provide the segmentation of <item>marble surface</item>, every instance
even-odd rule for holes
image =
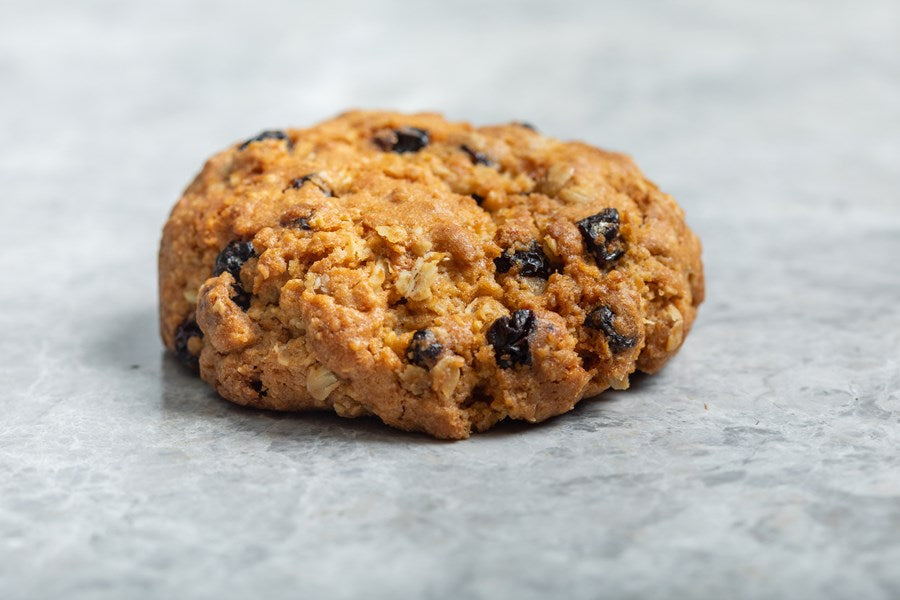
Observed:
[[[0,221],[3,225],[0,335],[0,596],[6,600],[45,598],[900,598],[900,6],[896,1],[474,2],[151,2],[13,0],[0,5]],[[709,296],[683,351],[666,369],[540,426],[506,425],[467,441],[448,444],[390,430],[375,421],[275,414],[235,408],[183,372],[163,351],[156,332],[155,256],[160,228],[172,203],[209,153],[266,127],[314,122],[349,106],[433,109],[479,123],[526,118],[546,133],[630,152],[653,179],[679,199],[704,244]]]

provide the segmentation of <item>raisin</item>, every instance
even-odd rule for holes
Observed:
[[[487,341],[494,347],[495,360],[500,367],[505,369],[513,367],[517,364],[530,365],[532,361],[529,345],[529,338],[536,328],[536,318],[532,310],[523,309],[515,311],[512,315],[498,318],[491,326],[487,333]]]
[[[299,189],[307,182],[311,182],[327,197],[332,197],[333,195],[332,191],[328,185],[319,177],[317,173],[312,173],[293,179],[290,184],[290,188]]]
[[[213,273],[216,277],[226,271],[232,274],[235,280],[239,281],[241,268],[244,263],[255,255],[255,251],[252,242],[248,241],[245,242],[236,240],[229,243],[220,253],[216,259]]]
[[[609,306],[602,305],[588,313],[585,319],[585,325],[590,328],[602,331],[605,335],[611,352],[618,353],[624,350],[631,348],[635,345],[636,341],[634,337],[620,334],[614,327],[615,314]]]
[[[431,368],[435,363],[437,359],[443,351],[443,347],[437,340],[433,333],[427,329],[422,329],[415,332],[405,352],[407,360],[412,364],[425,368]]]
[[[381,133],[375,136],[374,142],[384,151],[392,151],[398,153],[417,152],[429,144],[430,140],[428,132],[423,129],[412,127],[403,127],[401,128]]]
[[[258,379],[254,379],[249,382],[249,386],[257,393],[260,398],[263,398],[267,396],[267,390],[264,390],[262,381]]]
[[[195,372],[199,371],[199,358],[191,353],[189,349],[189,341],[193,338],[203,338],[203,332],[199,327],[193,315],[189,315],[176,329],[173,342],[175,357],[184,365]]]
[[[305,210],[309,214],[298,216],[298,213],[305,211],[302,209],[293,209],[288,211],[280,217],[280,224],[284,227],[297,228],[308,231],[313,229],[310,223],[314,213],[314,211]]]
[[[536,241],[532,241],[527,249],[513,252],[507,250],[503,255],[493,260],[498,273],[505,273],[515,266],[519,265],[519,275],[539,277],[546,280],[554,270],[548,258],[541,247]]]
[[[475,150],[466,145],[460,145],[460,149],[468,155],[472,163],[476,165],[495,166],[494,161],[489,158],[486,154]]]
[[[252,295],[244,289],[242,285],[238,282],[235,282],[232,286],[232,294],[230,299],[245,312],[249,309],[251,303]]]
[[[304,230],[311,230],[312,228],[309,222],[309,217],[300,217],[292,220],[288,223],[289,226],[298,228]]]
[[[619,237],[619,215],[616,208],[605,208],[600,213],[584,218],[576,223],[583,237],[587,250],[593,255],[598,266],[604,268],[614,264],[626,252]]]
[[[482,195],[476,194],[472,193],[474,194],[471,194],[472,199],[475,200],[478,205],[481,206],[484,201],[484,197]]]
[[[291,141],[285,132],[280,130],[266,130],[253,137],[246,140],[239,146],[239,150],[244,150],[252,143],[270,139],[285,140],[290,148]]]
[[[528,122],[524,121],[516,121],[512,123],[514,124],[534,132],[538,132],[537,131],[536,127],[532,124]]]
[[[243,288],[240,278],[240,271],[243,264],[250,258],[254,256],[255,252],[252,242],[231,241],[217,257],[214,269],[214,275],[218,276],[227,271],[233,276],[231,300],[244,311],[248,310],[250,306],[252,295]]]

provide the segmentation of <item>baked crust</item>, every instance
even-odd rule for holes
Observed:
[[[572,409],[576,402],[611,387],[624,389],[634,369],[655,373],[679,349],[692,324],[704,292],[700,242],[686,225],[681,207],[644,177],[628,156],[546,137],[521,124],[480,127],[448,122],[438,115],[353,111],[308,129],[267,132],[213,156],[177,202],[164,228],[159,255],[160,321],[163,342],[187,364],[199,362],[199,375],[226,398],[239,404],[278,410],[330,409],[342,416],[376,415],[389,425],[451,439],[464,438],[505,418],[539,421]]]

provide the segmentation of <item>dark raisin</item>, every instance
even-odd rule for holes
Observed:
[[[305,212],[301,209],[292,209],[283,214],[280,219],[280,223],[283,227],[298,228],[304,230],[311,230],[312,228],[310,221],[313,215],[313,211],[307,211],[309,214],[298,216],[298,212]]]
[[[554,270],[542,247],[534,240],[526,249],[513,252],[507,251],[502,255],[494,260],[495,267],[498,273],[506,273],[515,266],[519,265],[519,275],[538,277],[546,280]]]
[[[535,126],[528,122],[524,121],[515,121],[513,124],[517,125],[526,129],[530,130],[534,132],[538,132]]]
[[[216,259],[213,273],[216,277],[226,271],[231,273],[235,280],[239,282],[240,276],[240,269],[245,262],[254,256],[255,251],[252,242],[248,241],[232,241],[220,252]]]
[[[475,200],[478,205],[481,206],[484,201],[484,197],[482,195],[476,194],[472,193],[474,194],[471,194],[472,199]]]
[[[245,312],[249,309],[251,303],[252,295],[244,289],[242,285],[238,282],[235,282],[232,286],[232,294],[229,298]]]
[[[267,390],[264,390],[262,381],[258,379],[254,379],[249,382],[249,386],[257,393],[260,398],[263,398],[267,396]]]
[[[243,150],[253,143],[269,139],[286,140],[289,147],[291,145],[291,141],[285,132],[280,130],[266,130],[253,137],[246,140],[239,146],[239,150]]]
[[[311,230],[312,228],[309,222],[309,217],[300,217],[290,221],[287,226],[295,227],[304,230]]]
[[[602,305],[591,311],[585,319],[585,326],[601,331],[605,334],[611,352],[618,353],[624,350],[631,348],[635,345],[636,341],[634,337],[622,335],[614,327],[615,314],[609,306]]]
[[[433,333],[427,329],[418,330],[414,333],[410,342],[406,349],[405,354],[408,361],[412,364],[425,368],[431,368],[435,363],[437,359],[443,351],[443,347],[437,340]]]
[[[493,166],[496,164],[485,154],[475,150],[466,145],[460,145],[460,149],[468,155],[472,163],[478,165]]]
[[[387,131],[376,135],[374,141],[383,151],[392,151],[398,153],[417,152],[429,144],[430,140],[428,132],[423,129],[412,127],[403,127],[398,129]]]
[[[502,369],[511,368],[517,364],[530,365],[532,361],[529,346],[529,338],[536,328],[536,319],[534,313],[530,310],[524,309],[515,311],[512,315],[499,318],[492,324],[487,333],[487,341],[494,347],[495,360]]]
[[[189,349],[189,341],[193,338],[203,338],[203,332],[199,327],[193,315],[189,315],[176,329],[173,342],[175,356],[182,364],[194,371],[199,371],[199,358],[191,353]]]
[[[319,177],[317,173],[311,173],[292,180],[290,184],[290,188],[299,189],[307,182],[311,182],[327,197],[332,197],[333,194],[329,186]]]
[[[598,266],[602,268],[613,265],[624,254],[625,250],[620,239],[618,239],[619,231],[619,215],[616,208],[605,208],[600,213],[584,218],[576,223],[581,233],[588,251],[593,255]]]

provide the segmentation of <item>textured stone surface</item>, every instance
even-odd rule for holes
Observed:
[[[892,0],[766,2],[434,4],[339,2],[301,8],[298,3],[219,3],[15,2],[4,4],[0,21],[0,221],[4,226],[0,324],[0,598],[271,597],[484,597],[896,598],[900,593],[900,147],[900,6]],[[268,127],[311,123],[353,105],[439,110],[480,124],[521,117],[553,135],[631,152],[648,175],[678,199],[705,245],[708,297],[684,350],[664,371],[538,427],[509,426],[458,444],[388,430],[377,422],[272,414],[233,408],[163,355],[156,331],[155,256],[160,226],[182,187],[214,150]]]

